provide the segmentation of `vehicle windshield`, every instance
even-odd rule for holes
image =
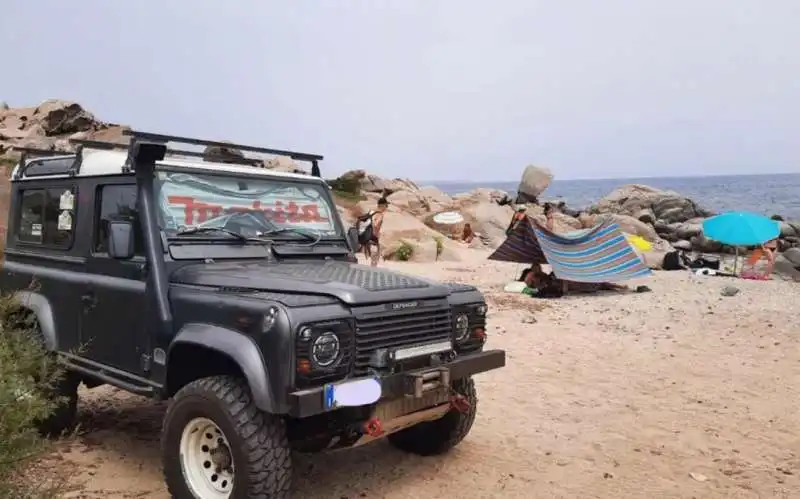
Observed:
[[[157,171],[155,188],[161,226],[168,237],[196,236],[237,239],[233,233],[250,238],[305,240],[332,237],[342,237],[339,226],[336,222],[336,211],[325,191],[326,187],[317,183],[257,177],[168,171]]]

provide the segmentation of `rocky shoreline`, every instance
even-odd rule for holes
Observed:
[[[434,187],[419,185],[408,179],[385,179],[361,170],[353,170],[329,181],[335,195],[338,208],[345,221],[352,224],[358,216],[373,208],[378,198],[384,196],[389,202],[389,215],[384,236],[386,257],[393,258],[401,246],[411,247],[404,257],[415,261],[458,260],[460,227],[436,225],[433,216],[444,211],[459,211],[479,236],[469,246],[478,249],[490,249],[502,243],[513,209],[509,204],[500,204],[510,193],[492,189],[478,189],[451,196]],[[555,231],[573,231],[594,226],[600,217],[610,217],[626,232],[643,237],[654,244],[654,254],[647,256],[657,268],[659,255],[675,249],[705,253],[732,253],[733,249],[707,239],[702,234],[702,220],[715,214],[700,207],[696,202],[675,192],[661,190],[645,185],[622,185],[580,213],[561,207],[555,218]],[[11,108],[0,103],[0,160],[10,166],[15,159],[14,147],[70,151],[75,149],[70,139],[86,139],[124,143],[127,139],[122,132],[130,127],[100,121],[76,102],[49,100],[35,107]],[[553,174],[545,168],[529,167],[523,172],[519,193],[514,193],[516,201],[526,203],[530,215],[544,223],[543,209],[538,200],[552,181]],[[781,221],[780,253],[790,266],[800,266],[800,221]],[[263,159],[263,167],[283,171],[303,171],[302,167],[287,157]],[[8,186],[0,184],[0,220],[5,223],[8,199]],[[218,159],[221,153],[242,157],[239,151],[205,151]]]

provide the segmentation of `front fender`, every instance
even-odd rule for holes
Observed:
[[[266,412],[274,414],[279,412],[278,405],[271,388],[268,371],[262,355],[255,341],[250,337],[238,331],[214,325],[191,323],[181,328],[169,348],[168,361],[175,346],[183,344],[188,344],[216,351],[228,357],[238,365],[244,375],[252,394],[253,400],[257,407]]]
[[[47,351],[57,351],[58,345],[55,324],[54,315],[51,305],[48,299],[41,294],[31,291],[17,291],[13,295],[20,307],[31,311],[35,314]]]

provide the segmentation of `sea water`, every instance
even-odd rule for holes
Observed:
[[[546,201],[565,201],[570,208],[578,209],[591,205],[616,188],[626,184],[644,184],[661,189],[674,191],[695,201],[698,205],[718,213],[729,211],[749,211],[769,216],[780,215],[789,220],[800,220],[800,174],[773,174],[761,175],[653,178],[606,179],[598,180],[555,180],[540,198]],[[440,182],[422,182],[421,185],[433,185],[449,194],[463,193],[479,187],[500,189],[510,193],[513,197],[518,185],[517,181],[482,182],[470,183],[438,181]]]

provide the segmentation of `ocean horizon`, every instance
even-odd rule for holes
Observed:
[[[730,211],[749,211],[767,216],[778,215],[791,220],[800,220],[800,173],[794,174],[734,175],[696,177],[664,177],[601,179],[554,180],[541,197],[541,201],[564,201],[570,208],[579,209],[590,206],[615,189],[626,184],[642,184],[661,189],[674,191],[693,200],[700,206],[718,213]],[[514,196],[520,181],[472,182],[430,181],[418,185],[432,185],[451,195],[469,191],[479,187],[503,190]]]

